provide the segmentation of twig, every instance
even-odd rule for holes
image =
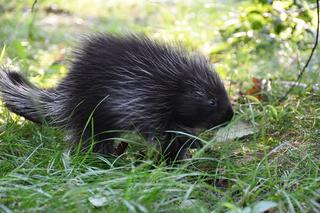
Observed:
[[[300,82],[303,75],[311,60],[318,44],[319,34],[319,24],[320,20],[319,9],[319,2],[318,0],[316,1],[317,9],[317,26],[316,37],[315,42],[308,59],[306,63],[301,71],[298,75],[296,81],[297,82],[299,83]],[[280,102],[284,101],[287,97],[292,91],[293,89],[296,85],[292,85],[282,98],[281,97]]]
[[[38,0],[34,0],[33,4],[32,5],[31,11],[33,14],[35,6],[37,4]]]
[[[28,38],[31,39],[33,38],[33,27],[35,15],[36,14],[35,11],[35,7],[38,1],[39,0],[34,0],[33,4],[32,5],[31,10],[32,18],[29,24],[28,33]]]

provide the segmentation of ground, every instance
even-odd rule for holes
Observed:
[[[43,125],[33,124],[10,112],[0,103],[0,210],[4,212],[55,212],[59,211],[80,212],[96,211],[111,212],[262,212],[320,212],[320,147],[319,143],[320,95],[317,85],[319,81],[319,53],[316,52],[302,80],[306,87],[299,86],[290,93],[284,101],[278,101],[288,89],[288,85],[295,81],[297,75],[310,53],[314,40],[316,25],[314,2],[304,2],[303,6],[290,6],[291,1],[273,1],[272,5],[264,4],[259,1],[159,1],[105,1],[101,0],[63,1],[38,1],[32,9],[33,0],[4,2],[0,0],[0,63],[23,73],[34,83],[42,87],[52,87],[68,72],[68,61],[72,56],[72,48],[78,44],[84,34],[96,32],[143,32],[155,39],[170,41],[180,41],[191,50],[197,50],[208,56],[225,83],[237,114],[229,127],[240,121],[250,124],[251,133],[246,136],[218,142],[215,136],[216,130],[205,131],[198,136],[205,141],[205,149],[194,151],[192,159],[172,165],[156,161],[149,157],[139,158],[139,152],[147,147],[142,138],[135,134],[125,134],[117,140],[129,142],[129,151],[119,157],[103,156],[80,150],[72,151],[61,130]]]

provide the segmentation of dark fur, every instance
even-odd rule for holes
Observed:
[[[91,138],[92,124],[94,128],[95,140],[100,142],[94,146],[95,151],[107,154],[114,153],[113,141],[109,139],[118,135],[108,130],[133,130],[142,134],[151,143],[155,137],[160,140],[163,152],[169,159],[182,158],[185,152],[187,137],[177,137],[172,133],[165,132],[168,130],[181,131],[193,134],[193,128],[209,128],[230,120],[234,114],[223,84],[205,57],[198,54],[189,54],[180,46],[173,46],[151,40],[145,36],[130,35],[124,36],[107,34],[90,37],[85,40],[82,47],[75,51],[75,57],[71,64],[70,71],[66,77],[54,88],[46,90],[37,88],[16,72],[2,71],[0,77],[0,86],[3,99],[10,110],[32,121],[40,123],[45,122],[66,128],[72,135],[73,141],[86,140]]]

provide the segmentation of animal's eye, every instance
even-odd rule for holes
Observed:
[[[215,99],[210,99],[209,101],[209,105],[213,107],[214,107],[218,104],[217,103]]]

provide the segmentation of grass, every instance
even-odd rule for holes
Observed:
[[[309,87],[305,89],[296,89],[284,103],[275,102],[285,89],[281,84],[273,83],[271,91],[266,91],[267,100],[254,102],[237,96],[239,90],[244,91],[252,86],[251,81],[252,76],[275,79],[293,79],[298,70],[294,61],[308,55],[308,50],[299,50],[294,43],[277,43],[274,51],[267,50],[253,54],[255,46],[233,47],[222,52],[217,49],[225,43],[219,32],[225,29],[226,21],[231,18],[237,20],[242,7],[247,1],[235,3],[231,1],[211,3],[204,1],[179,1],[175,2],[131,1],[124,3],[117,1],[73,1],[44,1],[38,2],[36,13],[30,14],[31,1],[13,1],[9,4],[0,3],[5,10],[0,17],[0,38],[2,42],[0,62],[21,70],[37,85],[48,87],[55,85],[67,72],[67,60],[73,47],[81,34],[94,31],[140,31],[145,32],[152,37],[170,40],[182,40],[191,49],[197,48],[212,58],[220,75],[226,80],[232,82],[229,88],[237,113],[237,118],[249,121],[256,126],[259,132],[241,139],[217,143],[213,141],[214,131],[210,131],[200,136],[206,143],[206,148],[196,153],[193,158],[176,165],[170,165],[153,161],[151,157],[139,158],[139,151],[146,146],[137,134],[125,134],[121,139],[129,142],[129,151],[118,158],[98,155],[90,152],[72,151],[64,138],[63,132],[54,128],[33,124],[11,113],[1,104],[0,112],[0,212],[55,212],[59,211],[80,212],[225,212],[262,212],[268,208],[272,212],[320,212],[320,151],[319,147],[320,125],[320,93],[311,91]],[[319,57],[315,58],[302,82],[309,84],[320,81],[317,76]],[[44,12],[53,2],[66,12],[55,14]]]

